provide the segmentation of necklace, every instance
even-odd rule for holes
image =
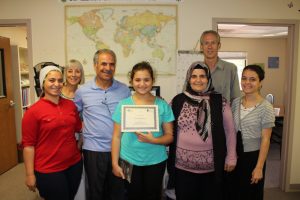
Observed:
[[[262,101],[263,100],[260,96],[256,98],[252,101],[246,101],[248,100],[244,97],[246,96],[242,97],[242,100],[241,105],[243,109],[253,109],[257,107]]]
[[[241,109],[244,111],[250,111],[256,108],[259,104],[257,104],[251,107],[245,107],[242,103],[241,105]]]

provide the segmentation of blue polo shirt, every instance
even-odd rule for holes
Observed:
[[[123,99],[131,95],[129,88],[124,84],[118,81],[113,79],[113,84],[108,89],[104,90],[96,86],[95,78],[82,86],[76,91],[74,101],[77,107],[78,111],[82,113],[83,120],[84,124],[83,133],[84,143],[82,148],[86,150],[101,152],[111,152],[111,142],[113,130],[113,125],[112,116],[118,103]]]

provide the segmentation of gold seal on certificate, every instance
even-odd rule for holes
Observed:
[[[121,119],[121,131],[124,132],[147,132],[149,131],[154,132],[158,132],[159,130],[158,105],[122,105],[121,114],[122,112]]]

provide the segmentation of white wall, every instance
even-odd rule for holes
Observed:
[[[263,87],[261,91],[262,95],[264,96],[269,93],[273,94],[275,98],[274,104],[279,105],[283,105],[284,99],[284,90],[286,83],[285,81],[287,68],[286,58],[286,54],[287,48],[286,49],[287,42],[287,38],[263,39],[252,39],[230,38],[222,38],[221,43],[221,51],[242,51],[247,52],[248,64],[259,63],[263,63],[265,72],[265,79],[263,82]],[[279,57],[279,68],[268,68],[268,57]]]
[[[0,35],[4,37],[10,38],[10,41],[11,45],[18,45],[20,47],[27,48],[27,38],[26,40],[27,32],[26,27],[0,27]]]
[[[178,31],[178,46],[180,50],[192,50],[201,34],[204,30],[212,28],[212,18],[240,18],[261,19],[286,19],[299,20],[299,13],[296,6],[292,8],[288,8],[287,1],[279,0],[267,0],[263,1],[259,0],[246,1],[236,0],[229,0],[225,1],[221,0],[186,0],[179,4],[178,17],[179,26]],[[33,61],[34,64],[42,61],[49,60],[59,63],[65,63],[64,17],[64,3],[58,0],[29,0],[25,1],[11,0],[1,0],[0,5],[0,19],[31,19],[32,31]],[[291,163],[288,170],[287,181],[290,184],[300,184],[300,159],[296,156],[296,152],[300,152],[300,123],[295,123],[296,119],[300,119],[300,105],[296,105],[293,110],[290,120],[291,125],[290,130],[293,137]],[[166,100],[170,100],[176,93],[175,81],[175,77],[158,77],[157,85],[162,85],[162,95]],[[300,83],[295,81],[294,83],[296,93],[293,102],[299,101],[300,97]],[[297,63],[295,71],[296,75],[300,76],[300,60],[297,56]],[[300,43],[298,43],[298,48],[300,47]],[[121,78],[127,81],[125,77]]]

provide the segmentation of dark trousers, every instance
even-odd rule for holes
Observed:
[[[83,150],[84,162],[85,169],[87,180],[88,187],[87,194],[87,200],[123,200],[124,198],[125,190],[123,180],[113,175],[112,171],[111,154],[110,152],[98,152],[86,150]]]
[[[73,200],[76,194],[81,180],[82,170],[83,164],[81,159],[79,162],[72,166],[64,170],[59,172],[49,173],[42,173],[35,171],[35,172],[37,187],[41,196],[42,197],[46,200]]]
[[[222,200],[222,190],[221,183],[217,183],[216,180],[215,175],[212,171],[211,173],[199,174],[193,173],[175,168],[175,188],[176,200]]]
[[[237,188],[238,186],[237,182],[238,174],[237,176],[237,171],[236,169],[231,172],[228,172],[224,171],[224,176],[223,193],[223,200],[238,200]]]
[[[260,151],[255,151],[251,152],[246,152],[241,155],[238,159],[237,166],[236,165],[237,175],[237,187],[238,199],[241,200],[263,200],[264,181],[265,173],[265,168],[266,166],[264,164],[263,171],[263,179],[261,180],[256,184],[251,184],[251,181],[252,173],[257,163],[259,152]]]
[[[129,184],[129,188],[128,199],[131,200],[161,200],[162,190],[162,184],[163,176],[165,171],[166,161],[153,165],[147,166],[136,166],[134,165],[132,170],[131,183]]]

